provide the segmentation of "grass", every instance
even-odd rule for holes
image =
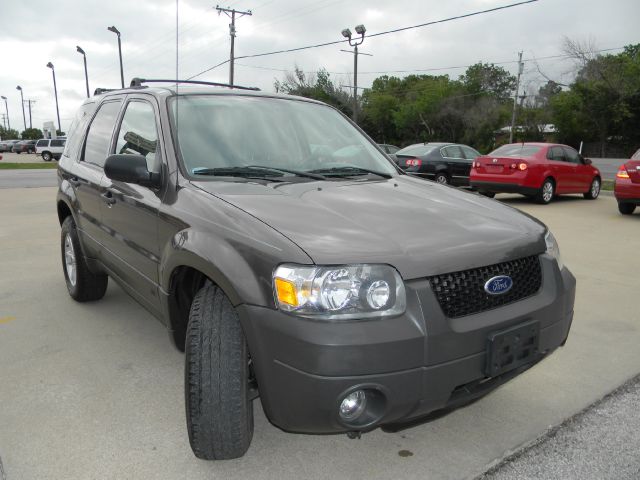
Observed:
[[[607,191],[613,191],[614,189],[614,181],[608,180],[603,180],[602,182],[601,189]]]
[[[0,170],[15,169],[57,169],[57,162],[27,163],[16,163],[4,162],[0,161]]]

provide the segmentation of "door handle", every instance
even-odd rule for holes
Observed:
[[[77,178],[79,177],[70,177],[68,180],[70,184],[74,187],[76,187],[82,182]]]
[[[105,193],[101,194],[101,197],[106,204],[110,207],[114,204],[116,203],[116,199],[113,196],[112,192],[108,189]]]

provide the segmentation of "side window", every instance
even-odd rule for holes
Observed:
[[[394,154],[401,149],[392,145],[388,145],[387,148],[387,152],[390,154]]]
[[[472,148],[466,146],[462,146],[459,148],[461,148],[463,152],[466,159],[468,159],[475,160],[481,154]]]
[[[160,173],[160,158],[156,153],[158,141],[155,116],[153,108],[149,103],[134,100],[128,104],[119,130],[116,148],[116,153],[121,154],[138,154],[146,157],[148,170],[156,173]]]
[[[559,147],[550,147],[547,153],[547,157],[549,160],[558,161],[565,161],[564,155],[562,149]]]
[[[578,153],[574,149],[566,147],[563,147],[564,153],[567,161],[571,163],[578,164],[580,163],[580,158]]]
[[[452,145],[450,146],[444,147],[442,150],[442,155],[447,158],[464,158],[462,151],[459,146]]]
[[[49,140],[45,140],[40,140],[38,141],[36,146],[40,147],[44,147],[48,146],[48,144]]]
[[[65,140],[63,140],[53,139],[55,140],[51,140],[50,146],[53,147],[60,147],[64,146],[65,142]]]
[[[69,131],[69,137],[68,135],[69,142],[66,143],[63,155],[66,157],[75,157],[80,147],[83,133],[87,124],[91,117],[91,113],[96,106],[92,103],[82,105],[76,114]]]
[[[122,102],[108,102],[101,105],[89,128],[84,149],[83,161],[102,167],[103,167],[108,154],[115,122]]]

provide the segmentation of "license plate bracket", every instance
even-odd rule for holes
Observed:
[[[485,374],[490,377],[496,376],[531,362],[535,357],[538,352],[539,337],[540,327],[538,321],[531,321],[526,323],[517,325],[503,330],[490,333],[487,339],[487,359],[486,363]]]

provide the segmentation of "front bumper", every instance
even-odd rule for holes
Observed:
[[[572,322],[576,280],[566,268],[560,272],[551,256],[541,255],[543,278],[542,287],[536,295],[496,309],[453,319],[445,317],[427,281],[423,279],[406,282],[408,309],[402,316],[383,320],[330,323],[299,318],[272,309],[246,305],[238,307],[252,357],[264,409],[271,422],[285,430],[309,433],[334,433],[355,430],[366,430],[380,426],[407,422],[443,408],[455,406],[496,387],[543,358],[565,342]],[[492,332],[529,321],[536,321],[540,323],[539,353],[530,364],[492,379],[487,379],[485,372],[487,336]],[[379,392],[384,400],[380,416],[368,424],[355,428],[341,420],[337,408],[345,394],[362,387]]]

